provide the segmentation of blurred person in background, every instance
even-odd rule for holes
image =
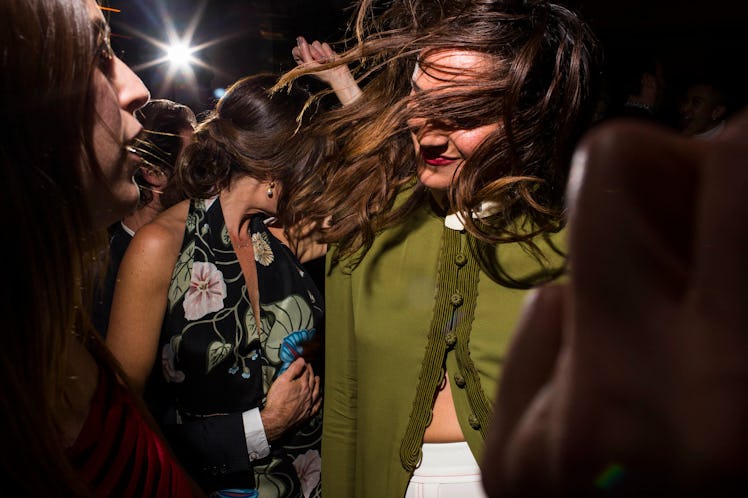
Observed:
[[[140,188],[140,200],[135,210],[124,218],[109,227],[109,263],[106,275],[94,301],[93,318],[96,327],[102,335],[106,336],[112,299],[118,271],[125,252],[135,232],[141,227],[155,218],[160,212],[184,198],[172,180],[177,160],[182,149],[191,141],[196,123],[195,113],[187,106],[165,99],[153,99],[135,112],[135,116],[143,127],[143,133],[133,145],[144,162],[136,173],[135,180]]]
[[[724,87],[715,82],[697,81],[686,87],[678,108],[680,119],[680,130],[684,135],[700,139],[709,139],[718,136],[725,127],[725,123],[730,111],[728,95]]]

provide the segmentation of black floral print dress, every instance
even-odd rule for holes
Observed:
[[[319,346],[324,305],[321,293],[291,250],[272,235],[265,225],[265,214],[252,215],[249,225],[258,277],[261,327],[258,331],[240,264],[230,242],[219,199],[191,201],[182,248],[170,284],[167,308],[160,344],[162,367],[160,385],[148,398],[159,405],[155,411],[170,442],[185,466],[205,491],[216,496],[307,497],[319,494],[321,415],[279,441],[272,441],[270,456],[249,462],[241,418],[242,412],[262,406],[269,386],[301,353],[309,360],[311,350],[322,352]],[[322,358],[312,360],[316,373],[320,372]]]

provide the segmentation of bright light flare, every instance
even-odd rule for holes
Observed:
[[[156,18],[163,22],[162,29],[165,35],[165,40],[156,39],[130,26],[123,27],[131,35],[144,40],[161,51],[161,56],[133,67],[134,71],[138,72],[154,66],[168,63],[168,67],[164,75],[156,95],[163,95],[172,84],[174,79],[178,74],[187,82],[190,87],[196,88],[195,73],[194,68],[199,67],[207,69],[213,73],[220,74],[224,77],[229,77],[223,71],[208,64],[200,58],[200,52],[208,47],[219,44],[236,36],[240,37],[241,33],[229,33],[217,38],[196,45],[192,44],[195,32],[207,7],[208,0],[201,0],[196,9],[187,27],[180,34],[163,0],[153,0],[157,14]]]
[[[182,42],[178,42],[169,46],[167,50],[167,57],[172,65],[183,68],[188,67],[193,60],[192,54],[195,49],[192,49],[186,44]]]

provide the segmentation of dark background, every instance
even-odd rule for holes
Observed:
[[[350,11],[347,0],[110,0],[108,5],[121,11],[109,14],[113,33],[112,44],[124,61],[133,68],[149,88],[153,98],[168,98],[190,105],[197,112],[211,108],[215,100],[213,93],[216,88],[224,88],[242,76],[264,71],[282,72],[295,66],[290,54],[297,35],[303,35],[310,41],[315,39],[331,41],[341,38]],[[199,18],[192,42],[192,46],[216,42],[193,55],[211,67],[192,66],[193,74],[177,72],[170,82],[167,78],[169,63],[164,63],[146,68],[138,68],[164,55],[163,49],[148,41],[149,37],[165,42],[167,38],[165,25],[173,24],[179,34],[185,32],[193,20]],[[203,6],[202,15],[197,14]]]
[[[190,105],[197,113],[209,109],[215,102],[214,89],[225,87],[242,76],[262,71],[282,71],[294,66],[290,54],[297,35],[333,42],[341,37],[350,12],[350,0],[109,0],[109,7],[121,10],[110,17],[114,34],[113,43],[125,62],[132,66],[150,89],[153,97],[169,98]],[[748,60],[748,6],[740,0],[683,1],[669,0],[559,0],[559,2],[576,9],[593,27],[607,50],[643,45],[654,46],[665,62],[670,99],[675,99],[683,84],[695,73],[719,74],[722,80],[729,82],[737,102],[744,103],[748,81],[741,75]],[[194,55],[209,65],[210,69],[194,66],[193,75],[177,73],[171,81],[167,80],[168,63],[142,69],[143,64],[163,56],[163,50],[146,41],[146,36],[166,41],[165,21],[170,18],[178,33],[184,32],[203,7],[196,27],[192,45],[222,39]]]

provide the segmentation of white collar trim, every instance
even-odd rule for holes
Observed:
[[[478,207],[478,208],[471,212],[471,217],[474,219],[482,219],[497,213],[500,209],[499,203],[492,201],[483,201]],[[453,230],[461,231],[465,230],[463,213],[458,212],[447,215],[444,222],[445,226]]]

